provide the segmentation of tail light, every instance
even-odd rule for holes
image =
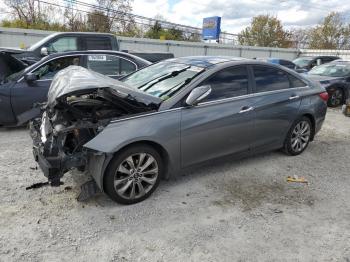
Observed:
[[[329,97],[328,93],[326,92],[322,92],[324,93],[320,93],[319,96],[323,101],[327,102]]]

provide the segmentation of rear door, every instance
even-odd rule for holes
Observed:
[[[32,74],[37,74],[38,80],[32,82],[28,82],[23,78],[18,81],[12,88],[11,95],[11,99],[13,110],[16,116],[32,108],[34,103],[43,102],[47,101],[47,94],[53,78],[59,71],[71,65],[81,65],[81,57],[78,55],[74,56],[68,56],[55,58],[51,60],[44,63],[31,71]]]
[[[211,94],[203,101],[196,106],[182,109],[181,114],[181,150],[182,166],[184,167],[210,159],[234,153],[248,150],[253,136],[253,111],[251,111],[251,107],[254,100],[252,96],[250,83],[246,66],[236,66],[223,69],[219,71],[199,85],[210,85],[212,89]]]
[[[297,78],[283,70],[265,65],[252,65],[251,68],[255,79],[253,88],[255,95],[255,99],[254,110],[255,114],[254,139],[253,148],[277,147],[282,146],[287,133],[291,125],[297,116],[301,101],[302,95],[305,90],[306,84]]]

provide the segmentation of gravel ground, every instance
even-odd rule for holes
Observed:
[[[46,187],[26,192],[25,188],[33,183],[45,181],[40,171],[32,168],[36,166],[31,154],[31,142],[26,129],[0,129],[0,261],[281,261],[350,261],[350,161],[350,119],[342,115],[339,110],[329,110],[323,129],[302,155],[295,157],[289,157],[279,152],[273,152],[237,161],[226,161],[209,165],[187,172],[175,179],[164,181],[150,199],[132,206],[117,205],[102,194],[85,203],[76,202],[80,184],[87,179],[83,174],[73,171],[64,177],[64,186],[57,188]],[[286,176],[295,175],[303,176],[309,181],[309,185],[286,183]]]

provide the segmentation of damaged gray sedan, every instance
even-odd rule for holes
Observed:
[[[279,66],[257,61],[225,57],[189,57],[168,60],[146,67],[118,81],[77,66],[68,67],[56,75],[49,90],[47,103],[41,107],[42,116],[31,121],[31,133],[34,143],[34,157],[52,186],[59,186],[61,177],[73,167],[92,176],[98,188],[107,194],[114,201],[125,204],[140,202],[150,196],[157,187],[161,179],[177,173],[182,169],[208,160],[228,155],[244,155],[282,148],[288,155],[297,155],[303,152],[320,129],[325,118],[327,94],[323,88],[292,71]]]

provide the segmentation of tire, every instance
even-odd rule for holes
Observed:
[[[116,155],[111,161],[107,170],[106,171],[104,179],[104,189],[107,195],[113,200],[121,204],[134,204],[142,201],[148,198],[155,190],[158,187],[160,180],[164,173],[164,168],[162,159],[160,155],[153,147],[146,145],[135,145],[127,148],[116,154]]]
[[[308,146],[311,138],[312,136],[312,124],[309,118],[305,117],[301,117],[293,123],[293,124],[288,132],[284,145],[284,150],[286,154],[294,156],[301,154]]]
[[[344,93],[342,89],[336,87],[331,89],[333,90],[329,91],[329,98],[327,102],[327,105],[330,107],[337,107],[343,104],[344,100]]]

